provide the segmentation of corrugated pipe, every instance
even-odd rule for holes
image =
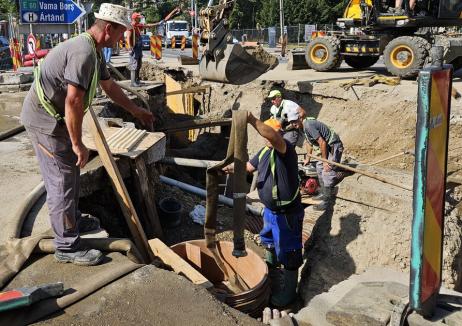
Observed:
[[[164,176],[160,176],[160,181],[168,185],[177,187],[185,191],[205,198],[207,194],[206,190],[175,180]],[[253,205],[246,204],[246,212],[256,216],[263,216],[263,209],[252,206]],[[229,198],[219,194],[219,200],[218,198],[219,203],[223,204],[229,207],[233,207],[233,199]]]

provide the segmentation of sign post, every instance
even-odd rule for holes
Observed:
[[[73,0],[20,0],[20,18],[22,24],[72,24],[78,20],[85,14],[85,10],[74,2]]]
[[[432,52],[432,66],[423,70],[419,73],[419,89],[416,134],[413,205],[412,238],[411,247],[410,308],[425,317],[432,316],[436,305],[441,283],[444,224],[445,195],[450,111],[451,101],[452,77],[453,70],[451,65],[442,65],[443,47],[433,47]]]

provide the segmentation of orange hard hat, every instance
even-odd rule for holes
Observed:
[[[133,20],[139,18],[141,18],[141,14],[137,12],[134,12],[131,17]]]
[[[276,131],[280,131],[282,128],[282,127],[281,123],[277,120],[273,118],[267,119],[269,120],[264,121],[264,123],[272,128]]]

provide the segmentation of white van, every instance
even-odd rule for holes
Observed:
[[[164,39],[166,43],[167,41],[167,46],[171,46],[171,41],[172,37],[176,37],[175,38],[176,47],[180,47],[181,43],[182,36],[185,36],[187,39],[187,46],[190,46],[189,31],[189,25],[187,21],[181,20],[170,20],[165,23],[165,32]]]

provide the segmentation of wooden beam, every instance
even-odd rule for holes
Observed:
[[[136,174],[135,178],[141,192],[141,200],[145,209],[147,221],[149,224],[153,232],[153,236],[159,238],[163,238],[163,233],[162,229],[155,204],[155,196],[154,189],[149,187],[149,176],[147,172],[146,164],[143,155],[135,159],[135,172]]]
[[[199,129],[207,127],[220,126],[231,125],[232,119],[228,118],[222,118],[218,119],[198,119],[190,120],[182,122],[177,122],[173,125],[162,128],[158,130],[167,133],[175,132],[185,130],[195,129]]]
[[[159,239],[152,239],[148,241],[152,251],[152,252],[166,264],[172,267],[173,270],[178,274],[182,274],[194,284],[202,286],[207,289],[213,288],[213,284],[199,272],[195,269],[186,261],[167,246]]]
[[[169,96],[183,94],[193,93],[204,92],[211,88],[211,85],[205,85],[201,86],[198,86],[184,89],[173,91],[168,92],[164,95]]]
[[[119,203],[135,244],[143,256],[146,262],[150,262],[154,257],[149,245],[147,238],[138,217],[128,192],[125,186],[123,179],[110,151],[103,133],[93,109],[90,106],[89,110],[91,117],[89,120],[90,130],[93,136],[98,153],[105,168],[109,176],[116,195],[116,197]]]

